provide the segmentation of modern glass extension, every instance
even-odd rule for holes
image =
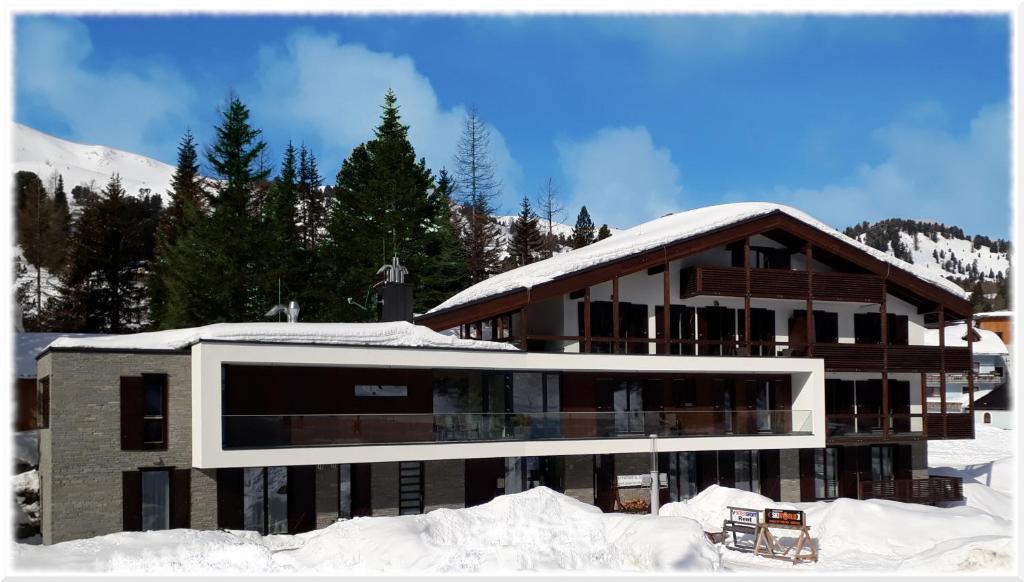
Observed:
[[[661,437],[713,437],[812,434],[812,415],[810,410],[793,410],[789,375],[568,373],[503,371],[360,369],[333,367],[294,367],[250,365],[224,365],[222,433],[224,449],[467,442],[642,438],[654,433]]]

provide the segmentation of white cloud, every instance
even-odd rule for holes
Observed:
[[[284,130],[294,136],[316,136],[321,143],[312,145],[320,149],[324,172],[331,181],[339,163],[358,144],[372,138],[372,130],[379,122],[384,95],[389,87],[395,91],[404,124],[410,126],[410,139],[418,155],[426,158],[428,166],[437,171],[443,166],[453,169],[452,157],[460,134],[466,109],[461,105],[443,109],[429,80],[417,70],[411,57],[382,52],[375,52],[357,44],[342,44],[335,34],[321,34],[304,28],[290,34],[283,46],[264,47],[260,52],[256,91],[252,104],[262,124]],[[500,132],[491,126],[491,153],[506,190],[514,189],[520,180],[521,170],[512,157]],[[485,120],[488,112],[480,111]]]
[[[557,144],[562,170],[569,182],[569,196],[570,222],[574,221],[575,213],[584,204],[597,224],[605,222],[611,226],[625,228],[681,208],[682,187],[680,183],[680,171],[672,160],[669,150],[656,147],[647,129],[643,126],[603,128],[586,141],[568,141]]]
[[[193,89],[177,70],[157,63],[137,62],[129,69],[117,66],[90,67],[87,61],[94,48],[86,25],[75,20],[31,17],[18,18],[16,29],[16,82],[33,107],[42,108],[69,128],[69,139],[90,141],[102,136],[104,145],[148,155],[157,155],[166,151],[165,139],[169,128],[175,136],[184,130],[195,95]]]
[[[769,199],[796,206],[836,226],[843,227],[862,221],[895,217],[936,220],[962,227],[968,232],[1000,235],[1007,232],[1010,219],[1010,165],[1009,112],[1006,103],[982,107],[970,123],[966,132],[958,134],[948,129],[945,112],[939,104],[928,102],[916,106],[894,122],[871,133],[885,155],[881,163],[860,165],[847,180],[817,188],[794,188],[779,186],[765,193],[731,193],[730,199]]]

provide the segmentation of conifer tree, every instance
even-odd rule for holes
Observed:
[[[574,227],[572,232],[571,243],[573,248],[576,249],[589,245],[595,241],[595,226],[585,205],[583,206],[579,213]]]
[[[543,254],[546,258],[552,256],[557,249],[560,242],[559,237],[554,234],[553,223],[563,220],[564,208],[558,196],[558,190],[552,178],[548,176],[538,195],[538,203],[539,215],[544,221],[541,228],[542,232]]]
[[[489,152],[489,130],[474,107],[467,112],[461,137],[458,143],[455,158],[455,179],[461,198],[461,243],[472,283],[478,282],[497,272],[500,260],[500,230],[494,219],[494,201],[500,193],[501,182],[495,177],[494,165]]]
[[[319,174],[315,155],[302,144],[299,151],[299,163],[297,193],[298,211],[298,219],[301,224],[300,235],[302,245],[306,250],[311,250],[317,247],[322,243],[326,229],[328,214],[328,210],[324,193],[322,189],[322,178]]]
[[[428,243],[425,248],[426,262],[416,293],[417,302],[423,311],[434,307],[469,285],[469,273],[459,245],[459,235],[458,224],[453,214],[455,206],[450,196],[454,185],[446,169],[442,168],[431,196],[437,217],[435,230],[429,234]]]
[[[248,108],[236,97],[232,97],[221,115],[221,122],[216,128],[216,142],[206,150],[207,161],[216,181],[210,200],[210,212],[178,240],[169,254],[167,316],[164,324],[171,328],[229,321],[259,321],[276,299],[276,288],[270,289],[261,270],[265,263],[266,234],[261,227],[261,216],[255,212],[265,205],[256,200],[270,190],[266,186],[270,171],[265,159],[266,144],[260,139],[261,131],[250,124]]]
[[[178,240],[191,228],[201,221],[208,204],[208,195],[205,189],[205,182],[200,174],[196,144],[191,131],[187,131],[179,142],[177,164],[169,192],[170,204],[161,215],[157,231],[152,273],[147,282],[150,314],[150,326],[161,329],[167,318],[167,282],[171,261],[170,256]]]
[[[396,254],[409,270],[407,281],[418,291],[417,308],[421,309],[423,295],[421,281],[427,264],[425,248],[442,220],[436,203],[428,194],[433,178],[423,159],[416,160],[415,151],[408,138],[408,126],[402,124],[396,97],[390,89],[385,96],[381,119],[372,139],[356,147],[343,163],[337,175],[334,203],[329,224],[329,242],[324,248],[322,272],[330,274],[325,283],[329,286],[320,292],[318,300],[324,302],[323,316],[334,321],[366,320],[375,317],[375,309],[365,301],[372,295],[371,288],[379,279],[378,269]],[[349,298],[363,307],[359,308],[348,303]]]
[[[611,233],[609,228],[607,224],[603,224],[598,231],[597,238],[598,241],[603,240],[610,237]]]
[[[19,203],[16,221],[16,239],[26,263],[34,273],[32,284],[23,286],[20,294],[27,304],[22,304],[23,312],[38,319],[45,307],[45,299],[50,299],[43,271],[47,271],[52,275],[59,274],[65,264],[66,238],[64,227],[67,221],[67,211],[58,205],[48,194],[38,176],[30,172],[18,172],[15,177],[15,194]]]
[[[79,222],[69,246],[70,260],[62,281],[62,293],[59,317],[64,328],[97,333],[124,333],[138,330],[144,325],[147,312],[145,283],[144,279],[154,250],[156,228],[161,208],[161,199],[156,195],[141,199],[125,194],[119,175],[114,174],[98,198],[83,209]]]
[[[539,220],[532,208],[528,198],[524,196],[521,205],[520,213],[512,223],[510,229],[507,264],[511,267],[522,266],[534,262],[542,250],[542,244]]]
[[[263,251],[257,258],[257,263],[262,264],[260,271],[263,275],[262,288],[270,292],[270,298],[275,304],[279,301],[299,300],[298,295],[304,286],[305,254],[301,246],[297,215],[299,187],[298,151],[290,141],[283,156],[279,174],[268,191],[262,217]]]
[[[70,221],[71,217],[67,194],[64,185],[64,181],[62,175],[58,174],[55,192],[54,193],[54,203],[57,209],[63,216],[62,229],[65,236],[70,232]]]

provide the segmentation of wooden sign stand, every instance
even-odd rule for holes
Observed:
[[[805,525],[792,525],[770,524],[761,523],[757,527],[757,532],[754,545],[754,555],[789,561],[795,564],[805,561],[812,561],[817,562],[817,553],[809,534],[809,528]],[[775,528],[801,532],[791,546],[785,547],[779,542],[771,532],[769,528]],[[793,555],[789,556],[791,550]]]

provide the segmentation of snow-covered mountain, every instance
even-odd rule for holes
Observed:
[[[154,194],[159,194],[166,199],[175,167],[140,155],[98,145],[89,145],[63,140],[15,122],[13,126],[13,171],[33,171],[46,185],[54,170],[63,176],[66,191],[70,193],[74,186],[92,184],[97,191],[105,186],[114,172],[119,172],[126,193],[135,194],[142,188],[147,188]]]

